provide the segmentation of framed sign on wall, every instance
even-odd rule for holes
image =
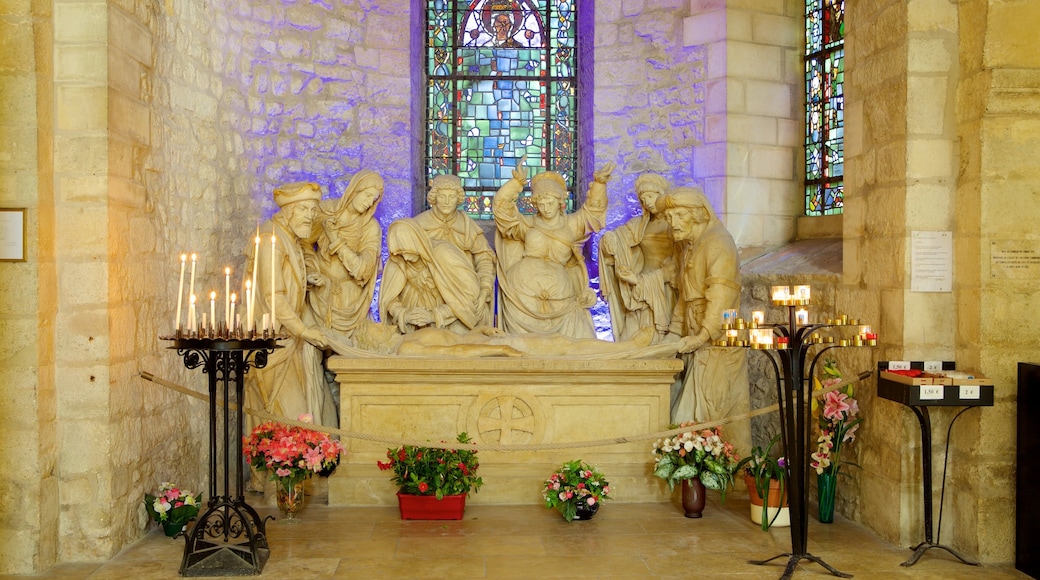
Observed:
[[[26,229],[26,210],[22,208],[0,208],[0,261],[25,261]]]

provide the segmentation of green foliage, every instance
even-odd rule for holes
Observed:
[[[479,464],[476,451],[469,449],[446,449],[405,445],[397,449],[388,449],[387,454],[388,462],[376,461],[381,470],[393,470],[392,480],[399,488],[400,493],[410,495],[435,495],[439,500],[448,495],[466,494],[471,490],[475,492],[483,485],[482,479],[476,475]],[[458,435],[457,442],[465,444],[472,441],[464,431]]]

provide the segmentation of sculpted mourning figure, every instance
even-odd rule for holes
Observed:
[[[636,178],[635,186],[643,212],[614,230],[603,233],[599,245],[599,266],[602,294],[609,307],[613,332],[615,340],[626,340],[645,327],[655,328],[658,340],[668,332],[671,314],[675,303],[674,277],[675,273],[674,244],[669,224],[657,207],[657,201],[668,187],[667,181],[659,175],[648,173]]]
[[[527,180],[522,158],[512,176],[494,195],[493,210],[496,227],[496,249],[499,259],[500,325],[508,333],[556,333],[575,338],[594,338],[595,332],[589,309],[596,303],[595,293],[589,286],[589,277],[582,251],[583,245],[591,234],[603,228],[607,204],[606,185],[614,166],[611,162],[595,173],[584,204],[573,214],[565,214],[567,195],[566,183],[559,173],[549,171],[536,175],[531,181],[532,201],[537,209],[536,216],[522,215],[517,206],[517,199]]]
[[[712,341],[723,338],[722,313],[729,309],[739,309],[741,286],[737,250],[732,237],[717,217],[708,199],[699,188],[677,187],[668,190],[658,201],[658,206],[671,226],[673,236],[678,245],[676,260],[678,293],[667,340],[678,340],[678,352],[683,353],[686,366],[679,392],[673,394],[673,421],[707,421],[748,412],[749,399],[746,354],[744,349],[711,346]],[[744,422],[729,430],[731,440],[744,453],[750,446],[750,423]]]
[[[362,170],[353,176],[341,198],[322,201],[312,228],[312,237],[316,237],[317,252],[315,263],[320,276],[312,279],[312,286],[308,293],[308,301],[317,319],[323,327],[334,330],[348,337],[367,318],[375,289],[379,261],[381,253],[382,231],[374,215],[384,191],[384,182],[380,175],[372,171]]]
[[[292,418],[309,412],[320,425],[337,425],[337,415],[331,394],[326,387],[322,365],[323,349],[328,346],[326,338],[306,302],[307,280],[316,276],[317,272],[308,272],[308,265],[316,260],[311,239],[313,222],[319,211],[320,189],[317,184],[304,182],[284,185],[274,191],[274,199],[280,209],[269,222],[261,226],[261,231],[272,231],[277,240],[276,244],[260,243],[259,248],[256,295],[259,312],[270,314],[272,291],[274,296],[276,320],[274,325],[277,333],[287,336],[271,354],[265,367],[252,369],[247,375],[246,405],[275,414]],[[252,264],[253,245],[249,246],[247,264]],[[272,263],[274,286],[272,290]]]
[[[479,226],[468,215],[456,209],[464,197],[461,179],[452,175],[439,175],[432,180],[428,200],[432,208],[413,218],[400,219],[391,224],[387,233],[389,255],[383,276],[380,297],[380,318],[397,326],[402,333],[429,326],[465,333],[479,326],[490,326],[493,320],[493,293],[495,273],[495,255]]]

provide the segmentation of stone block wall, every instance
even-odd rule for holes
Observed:
[[[802,108],[804,3],[785,0],[738,2],[718,0],[690,0],[690,14],[684,21],[684,44],[705,49],[705,131],[703,144],[693,152],[694,173],[739,246],[778,246],[794,237],[796,217],[804,214],[804,194],[800,185],[804,116]]]

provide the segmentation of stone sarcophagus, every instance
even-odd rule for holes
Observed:
[[[480,450],[480,474],[486,484],[468,501],[487,504],[521,504],[541,502],[542,483],[562,462],[580,458],[599,467],[612,485],[615,500],[627,502],[664,502],[671,496],[663,482],[652,475],[652,439],[638,437],[668,429],[671,386],[683,363],[675,358],[624,360],[565,358],[497,358],[461,359],[413,357],[375,358],[332,357],[327,363],[340,385],[340,428],[356,433],[414,441],[454,441],[458,432],[466,432],[479,445],[519,446],[516,450]],[[343,441],[348,453],[329,483],[329,505],[394,505],[396,491],[387,472],[380,471],[376,464],[394,444],[350,438]],[[613,440],[611,445],[581,446],[573,443]]]

